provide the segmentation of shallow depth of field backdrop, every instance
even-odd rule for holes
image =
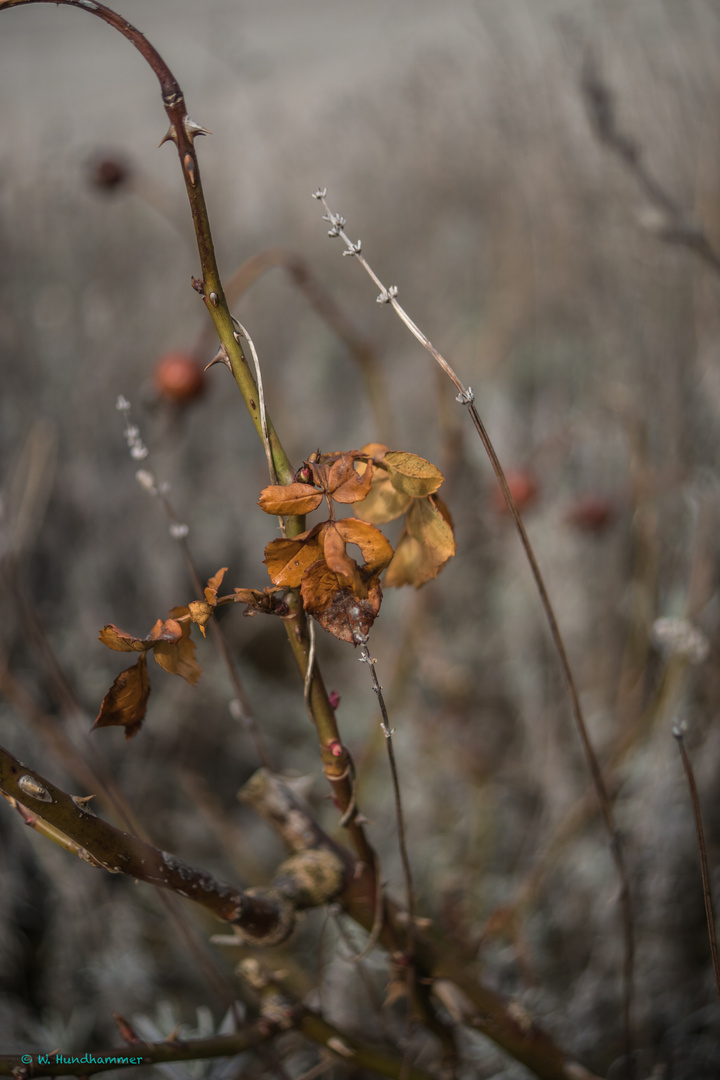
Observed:
[[[453,393],[352,260],[342,259],[309,195],[321,184],[379,274],[472,388],[505,467],[538,485],[524,513],[567,641],[592,736],[610,774],[629,862],[637,917],[636,1012],[642,1076],[710,1078],[720,1071],[720,1039],[692,818],[671,724],[685,717],[706,820],[711,871],[720,864],[718,525],[720,521],[720,281],[687,250],[663,243],[648,227],[647,203],[619,163],[593,140],[579,86],[584,54],[592,47],[620,114],[666,188],[720,243],[720,5],[709,0],[592,3],[575,0],[336,2],[277,0],[117,0],[116,5],[156,45],[183,87],[191,117],[214,133],[197,144],[222,275],[271,245],[300,253],[379,353],[389,421],[378,431],[358,365],[278,269],[267,273],[235,308],[259,350],[272,418],[295,465],[315,450],[351,449],[377,439],[435,461],[448,479],[441,492],[455,519],[458,555],[424,590],[387,591],[370,643],[391,708],[420,911],[479,947],[485,979],[520,1000],[584,1063],[605,1075],[622,1051],[617,883],[598,815],[582,806],[590,784],[537,595],[508,516],[498,511],[493,475]],[[104,693],[124,663],[96,638],[108,621],[138,634],[190,595],[180,554],[158,505],[137,485],[114,400],[127,396],[159,479],[167,480],[203,576],[229,565],[228,585],[264,587],[263,547],[278,532],[254,504],[267,479],[265,458],[228,371],[213,367],[204,399],[178,413],[154,401],[153,366],[166,351],[193,348],[208,317],[189,280],[200,269],[174,149],[156,147],[168,126],[153,73],[121,37],[85,13],[46,6],[4,12],[0,21],[0,274],[1,456],[5,539],[18,506],[30,507],[12,576],[23,582],[24,614],[3,582],[0,663],[80,745],[90,737],[158,846],[246,886],[266,879],[282,853],[279,841],[234,796],[258,764],[249,738],[227,709],[233,692],[209,642],[199,647],[205,674],[195,689],[157,670],[144,730],[127,744],[118,728],[87,733]],[[98,872],[46,842],[0,805],[0,1048],[83,1050],[114,1040],[113,1010],[168,1034],[174,1023],[219,1024],[224,1010],[148,886]],[[309,796],[328,829],[335,825],[298,679],[280,624],[226,610],[221,621],[277,767],[314,778]],[[318,634],[327,683],[342,696],[337,720],[359,768],[360,798],[392,892],[402,893],[390,782],[374,696],[353,647]],[[322,992],[329,1013],[350,1029],[368,1022],[367,996],[334,926],[315,913],[273,961],[289,971],[300,994]],[[14,754],[70,791],[77,787],[22,710],[0,700],[1,739]],[[658,617],[689,617],[709,641],[709,658],[695,667],[652,644]],[[479,1036],[467,1036],[467,1076],[527,1076]],[[35,613],[84,711],[68,709],[27,612]],[[92,163],[111,156],[128,166],[130,183],[111,192],[92,185]],[[382,997],[387,975],[379,952],[370,965]],[[217,926],[187,905],[203,940]],[[231,959],[215,948],[216,963],[232,979]]]

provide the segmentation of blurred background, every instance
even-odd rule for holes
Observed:
[[[476,394],[476,402],[512,481],[557,612],[626,843],[637,920],[636,1019],[640,1076],[714,1078],[720,1068],[720,1036],[691,807],[671,726],[685,719],[705,817],[711,872],[720,854],[717,538],[720,513],[720,279],[688,249],[662,241],[657,212],[624,164],[594,138],[580,84],[589,55],[615,98],[619,125],[642,147],[647,168],[720,247],[720,6],[711,0],[633,2],[583,0],[292,2],[285,0],[120,0],[114,5],[156,45],[182,85],[191,117],[214,133],[197,144],[220,267],[226,281],[253,255],[280,247],[294,256],[258,277],[234,305],[260,353],[269,410],[291,460],[378,440],[434,461],[447,477],[441,493],[455,520],[458,556],[423,590],[388,591],[370,641],[391,710],[420,909],[477,958],[486,982],[518,998],[581,1062],[613,1077],[622,1048],[618,888],[557,662],[527,565],[475,433],[427,355],[376,297],[376,288],[329,237],[312,193],[320,184],[381,277]],[[268,477],[263,451],[226,369],[208,371],[202,394],[172,401],[158,367],[178,351],[205,365],[215,353],[204,307],[189,282],[200,270],[174,146],[156,147],[168,127],[154,75],[124,39],[87,13],[37,4],[0,15],[0,305],[2,541],[2,744],[72,794],[91,794],[80,759],[125,799],[156,844],[243,886],[267,881],[282,854],[280,843],[235,797],[259,763],[251,740],[227,707],[235,693],[209,641],[197,646],[205,677],[194,688],[152,666],[148,721],[130,743],[115,728],[88,733],[105,692],[127,661],[97,641],[109,621],[139,636],[193,594],[163,507],[138,485],[115,401],[124,394],[149,455],[140,464],[165,483],[203,578],[228,565],[227,586],[264,587],[263,548],[277,531],[255,502]],[[116,1040],[111,1012],[126,1014],[146,1034],[217,1027],[237,990],[232,956],[206,943],[218,925],[189,905],[167,909],[147,886],[100,873],[33,834],[7,806],[0,813],[0,1044],[3,1050],[84,1050]],[[301,778],[324,825],[337,827],[282,625],[229,610],[221,624],[275,767]],[[325,682],[341,696],[337,719],[358,767],[360,799],[392,893],[403,894],[390,783],[374,694],[352,647],[318,634]],[[368,1033],[374,1012],[347,952],[363,945],[361,932],[315,913],[273,961],[339,1024]],[[527,1076],[478,1035],[463,1036],[464,1076]],[[297,287],[308,276],[351,325],[363,364]],[[288,1075],[299,1076],[315,1060],[291,1038],[282,1051]],[[381,1001],[389,974],[379,951],[367,963]],[[212,1065],[171,1067],[176,1079],[221,1074]],[[387,1023],[402,1025],[402,1004],[386,1007]]]

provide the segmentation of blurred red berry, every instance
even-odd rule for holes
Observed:
[[[95,159],[90,165],[90,181],[95,187],[105,190],[114,190],[126,183],[130,176],[130,170],[127,164],[120,159],[112,158]]]
[[[192,354],[177,351],[165,354],[157,363],[154,374],[154,381],[157,392],[163,398],[176,404],[187,404],[199,398],[205,390],[205,374],[202,363]]]
[[[536,477],[528,470],[515,470],[506,472],[507,483],[516,505],[520,511],[532,505],[536,500],[539,488]],[[500,514],[510,514],[508,509],[503,492],[497,483],[492,492],[492,504],[495,511]]]
[[[570,505],[564,516],[565,522],[580,531],[588,533],[602,533],[614,523],[617,515],[616,505],[607,497],[590,495],[578,498]]]

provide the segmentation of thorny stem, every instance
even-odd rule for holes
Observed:
[[[77,845],[77,853],[92,864],[116,873],[123,873],[190,898],[210,910],[220,919],[243,927],[255,936],[270,935],[284,916],[280,896],[246,893],[177,858],[159,850],[141,839],[119,830],[96,816],[88,807],[25,766],[5,749],[0,746],[0,790],[7,796],[17,801]]]
[[[624,1025],[628,1068],[632,1070],[632,1020],[634,941],[633,918],[628,876],[621,837],[615,825],[611,803],[600,765],[590,739],[563,639],[535,554],[495,449],[474,404],[474,394],[470,387],[465,387],[453,369],[399,304],[396,286],[386,287],[372,269],[361,253],[361,241],[352,242],[345,231],[345,219],[331,210],[326,199],[327,189],[319,188],[313,195],[325,209],[324,220],[330,224],[328,234],[331,238],[340,237],[346,248],[343,254],[357,259],[379,290],[378,303],[389,304],[414,336],[433,357],[458,391],[457,401],[466,406],[494,471],[513,519],[532,572],[567,686],[574,720],[583,748],[605,827],[609,837],[611,853],[620,884],[624,947],[623,979],[624,989]]]
[[[295,252],[282,248],[269,248],[250,257],[225,282],[225,292],[229,303],[233,308],[251,286],[264,274],[275,267],[286,272],[290,281],[304,297],[308,304],[345,345],[353,357],[364,379],[373,412],[378,437],[384,442],[391,442],[392,419],[389,414],[381,367],[378,362],[377,351],[371,341],[358,331],[317,277],[306,260]],[[197,341],[195,352],[202,353],[208,347],[205,329]]]
[[[174,141],[177,148],[194,224],[203,277],[193,282],[209,312],[258,435],[265,441],[258,388],[247,364],[220,279],[194,142],[195,138],[207,132],[189,118],[179,84],[163,59],[140,31],[110,9],[94,0],[0,0],[0,11],[33,3],[57,3],[92,13],[116,29],[137,48],[152,68],[161,86],[163,104],[171,123],[164,141]],[[316,668],[311,699],[314,720],[319,734],[325,770],[342,813],[350,804],[353,797],[348,756],[339,738],[333,712]],[[275,471],[280,483],[292,483],[294,472],[269,417],[266,417],[267,437],[270,444]],[[358,813],[354,812],[350,830],[359,855],[374,864],[372,849],[364,835]],[[304,679],[306,669],[304,656],[298,653],[297,623],[286,622],[286,630]],[[291,537],[303,532],[304,518],[288,517],[286,534]],[[298,621],[305,619],[298,599]],[[327,748],[331,745],[340,751],[336,754]]]
[[[710,948],[718,998],[720,1002],[720,960],[718,952],[716,928],[705,837],[699,798],[692,765],[684,741],[685,725],[681,723],[673,727],[673,735],[677,742],[688,784],[693,810],[700,859],[704,900]]]

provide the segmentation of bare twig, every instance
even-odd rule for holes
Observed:
[[[320,201],[326,212],[323,219],[330,224],[328,236],[341,238],[345,246],[343,254],[357,259],[379,290],[378,303],[389,304],[414,336],[432,356],[458,391],[456,400],[467,408],[494,471],[515,525],[532,572],[567,686],[573,715],[610,843],[610,848],[619,881],[624,944],[623,982],[624,986],[624,1021],[628,1067],[632,1068],[632,1018],[634,943],[634,932],[629,880],[621,837],[615,825],[611,802],[599,762],[591,742],[565,646],[537,559],[493,444],[474,404],[474,394],[470,387],[465,387],[451,366],[398,303],[396,286],[386,287],[362,255],[362,241],[352,242],[345,231],[345,219],[331,210],[326,200],[326,189],[320,188],[312,196]]]
[[[595,56],[588,50],[583,65],[581,87],[589,117],[596,138],[612,152],[634,178],[660,218],[652,223],[652,230],[664,241],[686,247],[694,252],[716,272],[720,274],[720,256],[703,229],[696,223],[687,218],[679,204],[648,169],[643,159],[643,151],[638,142],[619,128],[616,117],[615,103],[611,91],[603,79]]]
[[[688,784],[692,804],[699,851],[705,908],[710,948],[718,998],[720,1002],[720,960],[718,953],[716,927],[707,854],[700,803],[692,765],[684,742],[685,725],[681,723],[673,727],[673,734],[677,743]]]

